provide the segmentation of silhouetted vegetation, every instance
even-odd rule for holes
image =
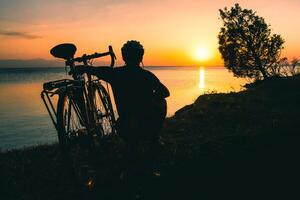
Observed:
[[[288,67],[287,68],[287,75],[291,75],[293,76],[299,74],[300,72],[299,65],[300,67],[300,59],[296,58],[293,58],[290,63],[286,63],[288,64],[284,66]]]
[[[270,198],[277,197],[281,194],[286,199],[298,193],[297,176],[299,170],[300,136],[299,132],[300,116],[300,92],[299,87],[300,75],[286,78],[280,77],[274,77],[264,81],[258,81],[246,90],[237,93],[221,94],[206,94],[201,96],[192,104],[181,109],[172,117],[167,119],[162,134],[162,147],[155,165],[161,176],[142,176],[145,167],[143,159],[147,158],[145,148],[140,153],[141,159],[132,164],[131,171],[125,178],[122,174],[124,163],[123,150],[124,144],[117,138],[106,141],[93,157],[98,166],[97,171],[96,184],[94,190],[88,191],[83,190],[77,183],[69,169],[64,164],[59,150],[58,145],[41,146],[7,152],[0,153],[0,199],[94,199],[138,199],[170,199],[215,198],[220,199],[228,197],[242,199]]]
[[[253,78],[257,80],[263,78],[265,79],[272,76],[280,76],[283,72],[281,70],[287,58],[280,58],[281,51],[283,48],[284,40],[280,35],[272,34],[270,26],[265,22],[264,18],[260,17],[252,10],[241,8],[239,4],[235,4],[235,6],[229,9],[225,8],[219,10],[221,18],[223,22],[223,26],[220,31],[218,36],[219,40],[219,50],[224,60],[224,65],[238,77],[244,77]]]

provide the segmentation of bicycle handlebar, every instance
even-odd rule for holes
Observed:
[[[72,62],[84,62],[84,63],[89,60],[102,57],[110,55],[111,59],[111,63],[110,66],[112,67],[114,66],[116,57],[113,51],[113,50],[112,46],[109,46],[109,51],[104,53],[96,53],[89,55],[84,54],[83,56],[71,59],[69,60]]]
[[[82,62],[86,64],[88,60],[89,60],[102,57],[110,55],[111,59],[111,62],[110,67],[112,67],[114,66],[116,57],[113,51],[113,50],[112,46],[109,46],[109,51],[104,53],[96,53],[88,55],[84,54],[83,56],[69,59],[66,61],[66,65],[73,65],[74,62]]]

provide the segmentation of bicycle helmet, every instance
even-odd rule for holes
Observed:
[[[142,45],[138,41],[134,40],[130,40],[125,43],[121,49],[123,60],[127,63],[140,63],[142,60],[144,53],[144,49]]]

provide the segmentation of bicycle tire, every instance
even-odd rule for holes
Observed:
[[[91,138],[85,125],[84,118],[80,113],[78,105],[80,99],[76,99],[74,95],[77,92],[74,90],[61,93],[58,100],[57,107],[57,127],[59,143],[61,148],[63,157],[68,167],[70,167],[73,173],[77,178],[80,184],[82,184],[91,189],[94,185],[95,173],[92,162],[94,159],[90,158],[93,144],[92,138]]]

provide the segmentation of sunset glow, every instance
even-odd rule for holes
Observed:
[[[79,0],[63,1],[45,1],[26,0],[22,1],[0,1],[0,59],[33,59],[37,58],[48,59],[53,59],[49,53],[50,48],[59,43],[70,42],[76,44],[78,50],[77,55],[99,51],[105,51],[110,43],[114,48],[118,57],[117,64],[123,64],[120,54],[120,47],[128,40],[133,39],[141,41],[145,48],[144,64],[162,66],[166,65],[185,66],[199,66],[199,60],[206,66],[221,66],[223,62],[218,51],[218,41],[217,36],[221,26],[218,9],[233,6],[236,1],[227,0],[215,1],[194,0],[180,1],[182,0],[142,1],[125,0],[121,1],[88,0],[84,1]],[[296,25],[296,19],[300,19],[300,1],[296,0],[283,1],[279,0],[259,0],[250,1],[243,0],[239,2],[242,7],[256,10],[257,14],[265,18],[266,22],[270,24],[273,32],[282,35],[286,42],[282,55],[289,58],[300,57],[299,45],[300,27]]]
[[[205,48],[198,48],[196,52],[196,58],[201,61],[209,59],[210,56],[208,50]]]

